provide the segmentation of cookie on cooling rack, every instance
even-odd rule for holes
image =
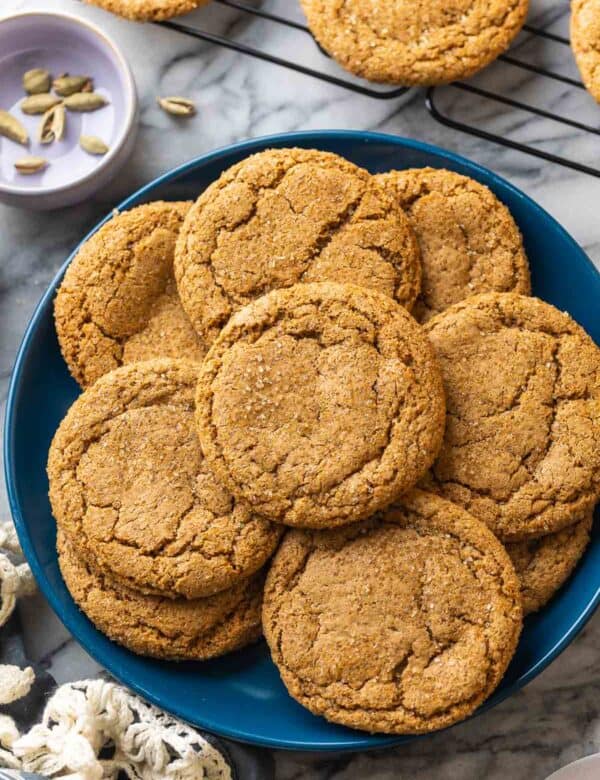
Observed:
[[[138,21],[160,21],[188,13],[201,6],[208,4],[211,0],[85,0],[90,4],[98,6],[125,18]]]
[[[570,30],[571,44],[575,59],[585,86],[596,101],[600,102],[600,0],[572,0]]]
[[[376,82],[387,82],[409,86],[442,84],[469,77],[486,66],[506,50],[523,25],[527,14],[528,0],[461,0],[451,4],[438,0],[425,3],[420,0],[389,0],[382,2],[367,0],[300,0],[311,31],[320,45],[349,72]]]

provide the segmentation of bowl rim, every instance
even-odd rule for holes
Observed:
[[[259,151],[269,148],[271,144],[293,146],[295,141],[310,142],[317,146],[325,139],[341,138],[362,143],[379,142],[432,154],[449,163],[465,167],[474,178],[483,177],[510,191],[512,195],[536,212],[539,218],[550,222],[595,274],[600,276],[600,272],[575,240],[557,220],[536,202],[501,176],[461,155],[418,140],[372,131],[326,129],[272,134],[227,145],[199,156],[168,171],[141,187],[117,206],[118,211],[127,210],[159,186],[169,182],[188,172],[234,153]],[[56,273],[35,308],[18,349],[8,388],[4,432],[4,470],[10,509],[23,551],[42,593],[63,624],[90,656],[137,694],[161,708],[165,709],[164,700],[111,661],[109,652],[81,643],[64,611],[35,554],[28,527],[17,500],[15,463],[12,455],[15,439],[15,411],[21,389],[21,377],[26,354],[41,315],[52,298],[66,269],[83,244],[114,214],[112,210],[95,225],[75,248]],[[352,742],[331,738],[329,742],[313,747],[293,739],[263,738],[215,723],[210,715],[203,715],[200,727],[224,737],[272,749],[326,752],[354,752],[392,747],[430,735],[373,735],[358,731]],[[560,639],[538,661],[503,690],[497,690],[465,720],[448,727],[453,728],[493,708],[520,690],[547,668],[578,635],[592,616],[600,602],[600,582],[594,595]],[[185,721],[186,716],[178,705],[168,705],[165,710]]]
[[[579,758],[559,768],[546,778],[546,780],[566,780],[573,770],[577,770],[588,765],[591,766],[595,764],[600,768],[600,753],[596,752]],[[575,780],[575,775],[571,775],[571,780]]]
[[[125,121],[115,143],[92,170],[83,176],[65,184],[50,187],[8,184],[0,181],[0,192],[17,197],[45,197],[74,190],[106,171],[118,156],[125,145],[136,121],[138,100],[135,81],[130,66],[117,44],[94,23],[68,12],[33,10],[0,16],[0,25],[29,17],[50,17],[65,22],[67,27],[79,26],[87,29],[102,43],[104,48],[109,51],[118,66],[119,71],[123,77],[125,88],[124,94],[126,109]]]

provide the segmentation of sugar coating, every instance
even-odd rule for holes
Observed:
[[[418,321],[425,322],[451,305],[475,294],[491,291],[527,294],[531,292],[529,267],[520,232],[509,211],[487,187],[470,178],[444,169],[420,168],[389,172],[376,177],[397,199],[408,216],[419,243],[423,273],[421,291],[412,312]]]
[[[211,0],[85,0],[90,3],[125,18],[138,21],[160,21],[188,13],[199,7],[207,4]]]
[[[261,634],[261,607],[264,576],[261,572],[248,581],[211,596],[199,599],[172,599],[151,595],[145,595],[125,587],[93,569],[79,558],[63,533],[59,531],[57,543],[59,565],[66,585],[76,603],[94,624],[110,638],[139,654],[159,658],[177,660],[206,660],[240,648],[258,639]]]
[[[210,466],[235,495],[248,501],[258,513],[289,526],[327,527],[361,520],[392,501],[417,482],[436,457],[443,435],[445,407],[440,375],[425,333],[404,308],[380,293],[351,285],[324,283],[299,285],[269,293],[233,315],[207,355],[200,372],[197,399],[197,424],[202,447]]]
[[[464,510],[432,494],[413,490],[397,504],[371,520],[333,531],[294,530],[287,534],[268,572],[263,605],[263,627],[274,661],[290,694],[309,710],[334,722],[367,731],[402,734],[426,732],[446,727],[468,716],[497,686],[514,652],[521,629],[521,601],[519,583],[507,553],[490,531]]]
[[[213,474],[203,457],[194,425],[194,396],[198,369],[195,364],[165,359],[127,365],[101,378],[76,400],[58,429],[50,449],[48,464],[51,506],[58,525],[78,554],[92,567],[128,587],[172,597],[198,598],[224,589],[256,572],[275,550],[281,530],[258,515],[246,502],[236,500]]]
[[[355,74],[374,81],[409,85],[432,85],[446,83],[470,76],[487,65],[505,51],[524,23],[528,6],[527,0],[427,0],[320,0],[301,0],[310,29],[321,46],[344,67]]]
[[[596,101],[600,102],[600,0],[572,0],[571,5],[570,35],[573,52],[584,84]]]
[[[159,357],[169,357],[200,361],[205,353],[205,347],[194,331],[179,301],[173,276],[173,258],[176,239],[190,204],[183,202],[166,203],[160,201],[138,207],[114,216],[84,244],[68,268],[56,296],[54,310],[56,328],[62,353],[71,373],[82,387],[87,387],[104,374],[124,364]]]
[[[521,583],[524,615],[535,612],[545,605],[570,576],[589,543],[594,511],[590,509],[583,519],[558,532],[538,538],[520,542],[508,543],[506,547]]]
[[[210,345],[235,310],[272,290],[291,286],[298,282],[349,282],[378,290],[410,309],[419,291],[421,271],[416,240],[405,215],[394,197],[386,193],[365,170],[334,154],[311,150],[291,148],[267,150],[249,157],[229,169],[200,196],[185,220],[176,248],[175,274],[182,303],[195,328]]]
[[[515,541],[549,534],[580,520],[600,497],[600,350],[580,326],[567,314],[538,299],[511,293],[489,293],[475,296],[453,306],[428,322],[425,328],[441,367],[447,401],[447,420],[444,444],[425,484],[460,505],[485,522],[504,541]]]

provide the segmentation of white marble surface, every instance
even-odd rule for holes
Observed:
[[[0,206],[0,397],[4,406],[9,374],[18,344],[35,303],[66,255],[97,219],[138,186],[171,167],[212,148],[249,137],[281,131],[322,128],[365,128],[419,138],[461,153],[507,177],[550,211],[576,238],[600,266],[600,180],[444,128],[428,117],[420,91],[402,108],[397,101],[375,101],[160,28],[127,23],[73,0],[1,0],[0,13],[53,7],[80,14],[98,23],[124,48],[134,71],[141,99],[141,126],[136,153],[116,180],[91,202],[59,212],[36,214]],[[397,780],[402,778],[518,780],[540,780],[563,764],[600,749],[600,616],[596,616],[573,645],[525,690],[474,721],[403,748],[379,754],[324,759],[277,755],[278,779]],[[585,162],[598,164],[599,138],[477,100],[453,90],[447,90],[439,97],[470,120],[483,121],[556,154],[573,154]],[[98,668],[67,634],[39,596],[21,607],[29,655],[44,662],[60,682],[98,673]],[[534,99],[537,104],[600,127],[600,110],[585,94],[560,85],[547,89],[545,82],[506,65],[494,65],[480,80],[521,98]],[[244,22],[236,13],[213,6],[189,16],[191,23],[233,33],[246,42],[268,46],[271,52],[320,66],[322,59],[307,35]],[[158,94],[183,94],[196,100],[200,112],[193,122],[176,124],[156,108],[155,99]],[[546,42],[541,46],[519,45],[519,54],[535,57],[571,76],[576,76],[568,48]],[[534,3],[532,18],[564,33],[566,29],[566,2]],[[295,0],[271,0],[263,4],[299,19]],[[8,514],[5,491],[0,489],[0,514]]]

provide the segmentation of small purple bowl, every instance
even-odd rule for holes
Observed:
[[[116,45],[97,27],[72,15],[46,12],[31,12],[0,18],[0,108],[10,111],[28,130],[30,139],[28,148],[0,136],[0,201],[11,205],[34,209],[52,209],[80,202],[102,187],[114,176],[133,150],[138,111],[137,97],[134,80],[128,64]],[[87,113],[68,112],[64,139],[48,145],[39,144],[36,133],[42,117],[24,115],[18,106],[25,95],[22,86],[22,75],[31,68],[44,68],[54,76],[65,72],[93,77],[95,90],[108,99],[108,105],[96,111]],[[48,160],[49,164],[42,172],[25,176],[14,169],[15,161],[27,155],[41,156]],[[108,145],[109,151],[103,156],[90,155],[79,147],[79,139],[82,134],[98,136]]]

